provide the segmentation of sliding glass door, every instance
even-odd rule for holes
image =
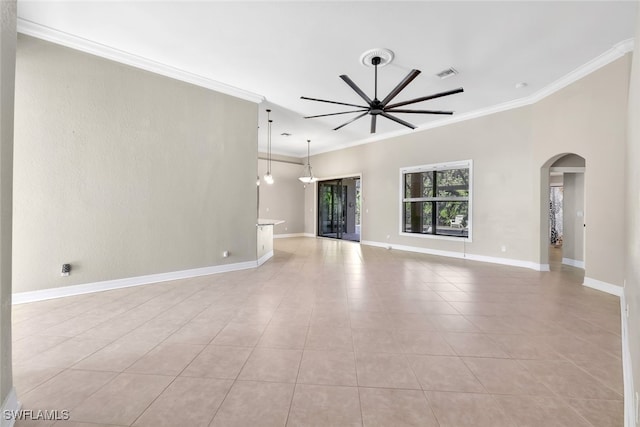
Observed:
[[[360,241],[360,223],[359,218],[360,182],[360,178],[343,178],[334,180],[320,181],[318,184],[318,236],[355,241]]]

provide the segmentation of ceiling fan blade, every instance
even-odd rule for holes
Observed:
[[[349,106],[361,108],[369,108],[369,106],[364,106],[347,103],[326,100],[322,99],[312,98],[301,96],[301,99],[329,103],[333,104]]]
[[[320,115],[308,116],[302,117],[306,119],[330,116],[345,114],[359,112],[367,111],[369,110],[361,109],[360,110],[356,110],[341,112],[325,114]]]
[[[385,105],[398,95],[401,91],[419,75],[421,71],[416,69],[412,69],[409,73],[382,101],[382,105]]]
[[[379,114],[391,120],[403,125],[412,129],[416,129],[416,126],[413,125],[405,121],[395,117],[385,112],[383,112]]]
[[[393,109],[393,108],[406,105],[420,102],[428,100],[446,96],[462,92],[464,91],[463,88],[456,89],[431,95],[418,98],[386,106],[387,109]]]
[[[344,81],[361,97],[370,105],[373,102],[347,75],[341,75],[340,78]]]
[[[376,133],[376,123],[377,115],[372,115],[371,118],[371,128],[370,133]]]
[[[386,112],[391,113],[408,113],[429,114],[451,115],[452,115],[454,111],[450,111],[428,110],[419,110],[397,109],[385,109]]]
[[[369,113],[367,112],[365,112],[337,127],[332,130],[338,130],[343,127],[363,117]]]

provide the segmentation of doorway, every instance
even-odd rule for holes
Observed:
[[[359,242],[361,233],[360,209],[361,193],[361,181],[359,177],[349,177],[322,181],[318,181],[318,236]]]
[[[548,177],[547,186],[548,196],[547,203],[547,230],[546,243],[548,250],[548,264],[551,270],[560,269],[567,265],[581,269],[585,269],[585,179],[586,163],[584,158],[571,152],[556,156],[548,161],[545,171]]]

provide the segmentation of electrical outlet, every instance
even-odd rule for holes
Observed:
[[[501,245],[501,250],[502,252],[506,252],[507,250],[507,249],[506,245]]]
[[[229,251],[224,251],[223,253],[223,257],[225,258],[229,257],[230,254]]]
[[[61,276],[70,276],[71,266],[70,264],[63,264],[61,270]]]

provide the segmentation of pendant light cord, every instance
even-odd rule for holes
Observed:
[[[271,110],[267,108],[268,119],[268,123],[267,127],[268,131],[268,148],[267,146],[268,154],[268,169],[267,171],[270,176],[271,174],[271,165],[272,161],[271,146],[271,131],[272,121],[270,118],[270,114]]]

